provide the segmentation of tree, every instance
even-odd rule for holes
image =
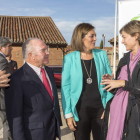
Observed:
[[[100,45],[100,49],[103,49],[103,40],[101,40]]]

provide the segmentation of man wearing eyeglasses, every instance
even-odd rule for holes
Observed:
[[[58,100],[57,90],[52,70],[49,67],[45,66],[49,61],[49,49],[47,45],[41,40],[36,38],[30,38],[25,41],[22,46],[23,57],[26,63],[20,69],[16,71],[11,75],[11,79],[10,86],[6,91],[5,101],[6,103],[6,111],[10,129],[14,140],[55,140],[58,136],[60,140],[60,125],[62,125]]]

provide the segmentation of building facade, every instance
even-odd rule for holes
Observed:
[[[17,61],[18,65],[18,69],[19,68],[24,64],[24,61],[22,55],[22,45],[25,41],[26,39],[31,38],[38,38],[44,41],[49,47],[50,54],[49,59],[50,60],[49,65],[62,65],[63,61],[63,57],[65,53],[65,50],[67,46],[67,43],[62,35],[56,26],[51,17],[42,17],[16,16],[0,16],[0,34],[1,38],[3,36],[9,37],[13,42],[12,47],[13,47],[12,56],[12,60]]]

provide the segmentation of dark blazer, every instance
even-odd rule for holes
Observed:
[[[42,82],[32,68],[26,63],[20,68],[11,75],[10,88],[9,86],[6,90],[5,99],[7,117],[11,133],[14,140],[53,140],[56,135],[60,138],[60,126],[62,125],[58,100],[57,90],[52,70],[48,67],[45,66],[45,69],[50,79],[52,86],[53,93],[54,99],[54,104],[48,92]]]
[[[10,62],[14,69],[15,70],[17,70],[18,69],[17,64],[17,62],[12,60],[10,61],[12,62]]]
[[[0,53],[0,70],[5,70],[7,75],[7,73],[12,73],[13,71],[12,67],[10,66],[6,58]],[[4,98],[4,94],[5,88],[0,88],[0,109],[5,110],[5,105]]]
[[[122,138],[122,140],[139,140],[140,138],[140,120],[136,120],[136,116],[140,116],[140,60],[139,60],[136,65],[134,69],[132,74],[131,81],[125,81],[125,87],[124,85],[123,89],[129,92],[128,102],[126,116],[125,120],[123,133]],[[107,133],[108,129],[108,119],[110,110],[110,106],[112,99],[107,103],[104,117],[103,122],[101,136],[101,140],[106,140]],[[118,67],[116,73],[116,80],[119,75],[123,66],[127,65],[127,61],[130,53],[131,52],[126,53],[124,57],[119,61]],[[131,98],[132,94],[135,97],[137,106],[138,112],[135,112],[135,106]],[[110,92],[115,95],[118,89],[115,89]],[[137,123],[137,127],[136,125]]]

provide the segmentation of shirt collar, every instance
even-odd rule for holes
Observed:
[[[5,53],[4,55],[1,51],[0,54],[2,54],[6,59]]]
[[[35,66],[27,62],[26,62],[36,73],[40,75],[41,73],[41,68]],[[45,69],[44,65],[42,68],[44,68],[44,71]]]

